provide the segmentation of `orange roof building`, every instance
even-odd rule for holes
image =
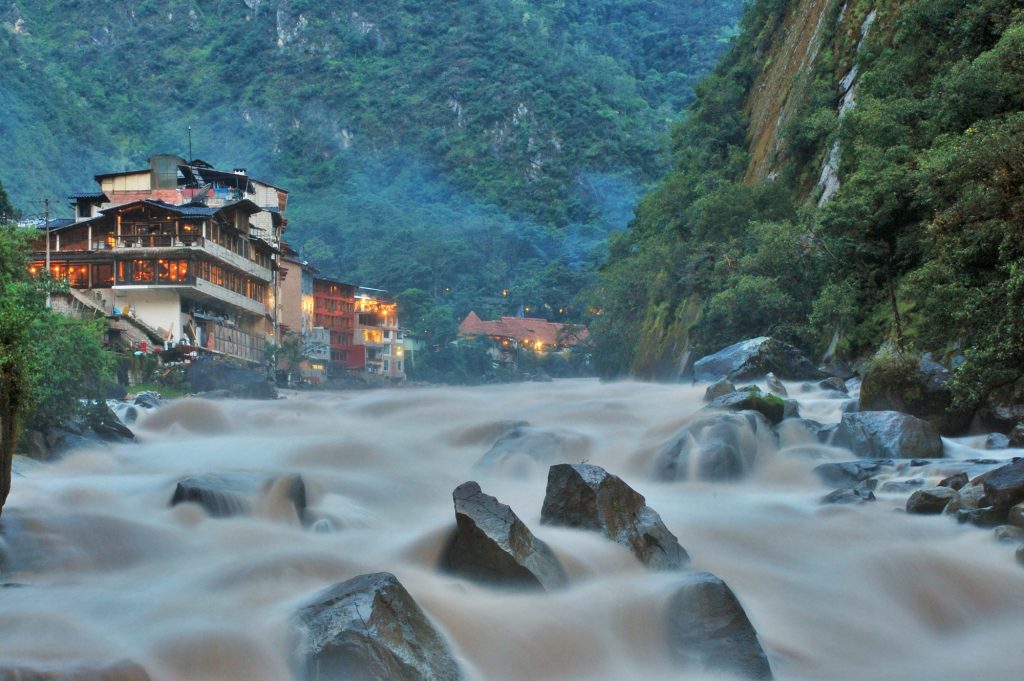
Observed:
[[[531,346],[537,349],[567,347],[577,345],[586,340],[587,336],[586,328],[550,322],[540,318],[502,316],[496,321],[484,321],[472,310],[459,325],[459,334],[466,337],[487,336],[502,341],[514,341],[518,344]]]

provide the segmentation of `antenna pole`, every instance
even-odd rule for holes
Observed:
[[[188,126],[189,151],[189,162],[190,166],[193,162],[192,149],[192,130],[191,126]]]
[[[52,276],[51,267],[50,243],[49,198],[44,198],[44,223],[46,234],[46,240],[45,263],[47,283],[46,306],[47,310],[51,308],[51,296],[48,279]]]

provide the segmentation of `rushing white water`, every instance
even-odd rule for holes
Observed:
[[[275,402],[180,400],[142,418],[138,426],[141,444],[79,451],[56,463],[23,468],[3,516],[10,588],[0,589],[0,663],[38,667],[101,664],[131,658],[160,680],[242,679],[276,681],[290,678],[289,657],[295,643],[289,620],[299,605],[325,586],[365,572],[392,571],[445,633],[463,668],[472,679],[712,679],[708,672],[681,673],[670,666],[662,620],[675,577],[647,571],[624,549],[589,532],[540,525],[547,467],[524,456],[489,471],[473,467],[509,420],[565,435],[564,461],[600,464],[644,494],[692,557],[692,569],[713,571],[733,588],[762,639],[778,680],[1018,679],[1024,666],[1024,573],[1014,562],[1012,546],[998,544],[990,533],[940,517],[916,517],[900,512],[906,495],[880,494],[877,502],[856,506],[823,506],[818,501],[828,490],[809,471],[819,462],[799,454],[800,433],[783,429],[783,450],[762,452],[754,470],[741,483],[657,482],[653,476],[655,452],[700,408],[704,386],[564,381],[483,388],[296,394]],[[436,565],[446,534],[453,525],[452,489],[469,479],[509,506],[565,563],[572,585],[551,593],[500,591],[439,572]],[[177,481],[187,475],[236,472],[301,473],[313,489],[310,509],[335,529],[325,533],[301,527],[282,490],[250,516],[214,519],[192,504],[168,506]],[[791,387],[807,416],[837,422],[841,403]],[[947,447],[956,457],[979,456],[967,443]],[[849,452],[824,448],[819,453],[831,460],[853,459]]]

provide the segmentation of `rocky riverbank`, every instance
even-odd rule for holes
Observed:
[[[173,681],[198,678],[342,678],[589,679],[824,678],[960,678],[968,672],[999,679],[1023,662],[1006,645],[1024,632],[1024,572],[1013,564],[1017,517],[1015,452],[987,434],[943,438],[928,420],[893,410],[859,411],[862,383],[856,378],[786,378],[769,365],[771,374],[684,386],[574,381],[498,387],[300,394],[278,401],[180,399],[136,408],[141,443],[90,448],[23,470],[0,530],[4,589],[0,622],[67,622],[58,641],[39,627],[0,640],[0,657],[21,675],[76,671],[82,680],[100,679],[112,669]],[[969,641],[985,663],[951,654]],[[1001,513],[996,537],[988,528],[992,508]]]

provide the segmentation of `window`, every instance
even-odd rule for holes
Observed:
[[[70,286],[77,288],[87,288],[89,285],[89,278],[88,276],[89,270],[88,266],[82,265],[70,266],[68,269],[68,277]]]
[[[92,265],[92,283],[93,287],[105,287],[114,285],[114,271],[113,264],[96,264]]]
[[[152,283],[154,276],[153,261],[137,259],[132,261],[132,283]]]
[[[185,281],[188,276],[189,265],[187,260],[164,260],[162,259],[157,261],[157,270],[158,278],[161,283],[177,283]]]
[[[388,373],[389,369],[389,360],[385,359],[384,361],[383,359],[383,371]]]

